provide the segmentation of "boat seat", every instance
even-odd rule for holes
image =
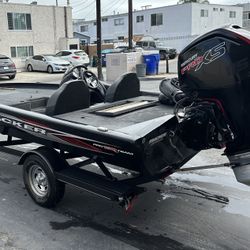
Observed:
[[[113,102],[130,98],[136,97],[140,95],[140,82],[136,74],[137,73],[125,73],[116,80],[107,90],[105,97],[105,102]]]
[[[48,100],[45,113],[50,116],[58,115],[59,114],[71,112],[80,109],[84,109],[89,107],[90,105],[90,95],[88,86],[82,83],[82,81],[78,80],[73,80],[75,81],[70,81],[63,84],[56,90]]]

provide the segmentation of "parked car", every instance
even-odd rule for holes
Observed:
[[[0,55],[0,77],[4,76],[8,76],[10,80],[11,79],[14,79],[16,75],[16,67],[13,61],[8,57],[4,55]]]
[[[154,49],[159,50],[160,55],[160,59],[163,60],[164,60],[168,57],[169,59],[173,59],[176,57],[177,53],[176,49],[175,48],[171,48],[166,46],[162,43],[159,41],[152,39],[154,38],[149,37],[149,38],[146,37],[144,38],[141,39],[143,40],[136,42],[136,46],[140,47],[147,50],[148,49]]]
[[[64,51],[59,51],[56,55],[56,57],[59,57],[63,59],[68,61],[74,66],[81,64],[88,66],[90,62],[89,57],[86,53],[85,51],[81,50],[62,50]]]
[[[123,53],[131,52],[131,51],[134,52],[135,51],[135,47],[133,47],[130,51],[129,47],[130,46],[128,46],[122,45],[124,46],[119,46],[115,47],[116,50],[120,50],[120,52],[125,52]]]
[[[52,55],[36,55],[34,56],[26,59],[25,65],[26,63],[26,68],[29,72],[36,71],[47,71],[48,73],[59,72],[65,72],[70,65],[70,63],[64,60],[59,58]]]

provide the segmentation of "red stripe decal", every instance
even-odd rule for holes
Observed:
[[[61,139],[66,141],[72,144],[79,146],[83,148],[86,148],[92,151],[103,153],[106,153],[97,148],[92,145],[89,144],[85,142],[80,139],[70,137],[62,135],[56,134],[52,134],[60,138]]]
[[[34,125],[42,127],[49,128],[49,127],[45,125],[38,122],[32,120],[22,119],[23,121],[28,123]]]

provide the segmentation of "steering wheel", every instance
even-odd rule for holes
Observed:
[[[70,67],[69,67],[67,71],[65,73],[60,83],[60,85],[61,85],[66,82],[71,80],[82,79],[82,75],[85,70],[87,70],[87,67],[84,65],[76,65],[78,66]]]
[[[61,85],[69,81],[76,80],[80,80],[85,84],[87,85],[90,91],[90,96],[91,102],[92,104],[100,102],[102,102],[105,100],[106,88],[102,82],[98,80],[97,76],[92,72],[88,70],[86,66],[82,65],[78,65],[72,68],[71,68],[65,73],[63,78],[60,84]]]
[[[90,89],[94,89],[94,90],[98,88],[98,84],[100,84],[100,83],[96,75],[92,72],[88,70],[86,70],[82,72],[82,76],[83,82],[84,80]]]

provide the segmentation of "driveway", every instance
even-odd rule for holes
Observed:
[[[56,83],[60,82],[63,76],[63,73],[56,73],[50,74],[46,72],[31,72],[21,71],[23,72],[18,72],[15,79],[11,80],[8,79],[8,77],[4,77],[0,78],[0,84],[4,82],[39,82]],[[160,61],[159,68],[159,75],[151,76],[148,77],[149,80],[160,78],[159,79],[169,76],[175,75],[177,71],[177,58],[176,58],[172,60],[169,60],[169,70],[170,74],[166,74],[166,61]],[[97,68],[95,67],[88,67],[88,69],[92,71],[96,74],[97,74]],[[103,71],[104,79],[106,79],[106,69],[105,67],[101,70]]]

